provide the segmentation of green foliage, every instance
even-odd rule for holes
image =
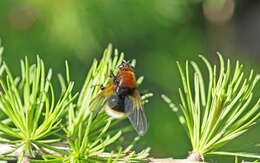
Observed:
[[[115,120],[108,116],[102,111],[93,121],[93,114],[90,110],[89,105],[90,101],[97,95],[100,90],[99,87],[93,87],[93,85],[102,84],[107,85],[112,81],[108,78],[110,70],[116,71],[118,65],[122,62],[124,55],[119,55],[117,50],[115,50],[115,55],[112,60],[112,47],[110,44],[105,51],[100,63],[96,60],[93,62],[80,93],[73,93],[73,83],[70,79],[68,63],[66,61],[66,80],[59,73],[58,77],[61,83],[62,91],[58,100],[55,100],[56,95],[51,80],[52,72],[51,68],[46,75],[43,61],[37,56],[37,64],[29,65],[27,58],[21,61],[21,77],[13,78],[8,66],[4,63],[0,66],[1,78],[0,82],[3,90],[0,95],[0,106],[1,112],[0,133],[1,143],[13,144],[14,149],[2,155],[6,157],[22,148],[18,161],[20,162],[26,157],[33,158],[31,162],[40,162],[44,161],[55,162],[99,162],[127,161],[136,162],[144,160],[148,156],[149,148],[137,153],[131,150],[138,139],[137,138],[125,148],[122,147],[123,141],[122,133],[130,130],[129,127],[124,127],[122,131],[119,129],[111,129],[111,127],[117,124],[120,120]],[[112,143],[114,147],[109,147]],[[1,53],[3,48],[0,48]]]
[[[260,74],[255,76],[252,69],[248,78],[244,78],[244,73],[242,70],[243,66],[237,60],[233,76],[231,72],[230,60],[227,61],[227,67],[225,71],[224,61],[220,53],[218,53],[220,61],[220,70],[217,78],[217,69],[215,64],[213,69],[208,60],[202,56],[199,56],[207,66],[209,74],[209,79],[207,91],[207,95],[205,92],[205,87],[203,77],[198,65],[194,61],[189,62],[192,66],[194,71],[194,92],[192,89],[190,82],[191,79],[188,60],[186,63],[186,69],[185,73],[178,62],[177,63],[181,76],[184,91],[179,88],[179,92],[181,103],[178,108],[173,104],[171,100],[164,95],[162,97],[178,115],[181,123],[187,129],[193,148],[193,152],[197,152],[203,158],[204,155],[212,154],[233,155],[248,157],[260,158],[260,154],[236,153],[216,151],[221,147],[247,131],[249,127],[251,127],[260,116],[259,110],[260,102],[260,98],[251,108],[250,103],[253,98],[253,89],[260,78]]]
[[[235,163],[239,163],[238,158],[236,155],[235,159]],[[241,163],[248,163],[245,161],[243,159]],[[258,160],[253,161],[255,162],[251,162],[254,163],[258,163]]]
[[[59,100],[55,103],[54,98],[53,87],[50,81],[52,74],[51,68],[45,75],[45,69],[43,61],[38,56],[36,64],[30,66],[26,57],[25,60],[21,60],[21,78],[14,78],[5,62],[2,67],[7,76],[2,75],[0,81],[1,86],[3,90],[0,95],[1,110],[3,114],[2,119],[4,119],[0,123],[1,138],[9,137],[6,139],[2,139],[1,142],[12,144],[16,144],[13,151],[19,148],[24,149],[18,160],[21,161],[27,150],[33,158],[36,154],[33,150],[33,142],[56,142],[60,139],[46,139],[51,135],[55,134],[62,129],[58,126],[60,125],[64,116],[67,111],[67,106],[74,100],[77,95],[70,99],[69,99],[73,86],[73,82],[70,82],[64,93],[61,95]]]

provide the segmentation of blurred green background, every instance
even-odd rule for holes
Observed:
[[[146,112],[149,122],[149,131],[142,139],[141,146],[152,146],[151,155],[157,157],[168,157],[185,158],[191,150],[191,145],[184,130],[178,121],[176,116],[161,99],[160,95],[164,93],[173,99],[175,103],[179,103],[178,90],[181,85],[179,75],[177,71],[176,61],[179,60],[182,64],[187,59],[199,62],[198,54],[202,54],[218,65],[218,60],[215,52],[220,51],[226,58],[230,58],[234,62],[238,58],[244,65],[247,72],[252,68],[260,74],[260,0],[244,1],[240,0],[210,0],[206,1],[198,0],[152,0],[148,1],[140,0],[38,0],[0,0],[0,37],[5,48],[4,57],[14,74],[19,74],[19,60],[27,55],[31,62],[35,61],[37,53],[43,58],[47,66],[53,68],[55,73],[64,72],[64,60],[69,60],[71,71],[71,77],[76,83],[76,90],[80,90],[93,58],[100,58],[105,47],[110,43],[115,47],[126,54],[126,59],[137,59],[136,76],[145,75],[145,80],[140,89],[144,90],[148,89],[155,95],[145,107]],[[259,152],[260,150],[249,146],[260,142],[260,125],[258,124],[247,133],[224,147],[231,151]],[[233,162],[233,157],[212,157],[207,159],[212,162]],[[259,90],[255,97],[260,96]],[[259,83],[256,90],[260,89]]]

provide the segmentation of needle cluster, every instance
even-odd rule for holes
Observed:
[[[74,93],[73,88],[74,82],[70,80],[70,75],[68,63],[66,61],[66,78],[64,79],[60,73],[58,76],[62,90],[59,96],[55,93],[56,87],[52,83],[52,69],[46,70],[44,63],[38,56],[36,64],[30,65],[27,58],[21,61],[21,76],[17,77],[13,76],[6,63],[0,60],[0,82],[2,90],[0,94],[0,146],[7,146],[12,147],[11,150],[4,151],[0,151],[0,158],[4,160],[16,159],[20,162],[30,162],[71,162],[75,163],[86,162],[106,162],[129,161],[136,162],[145,160],[148,155],[149,148],[145,149],[138,153],[133,150],[134,145],[138,141],[138,137],[131,141],[126,141],[122,136],[123,133],[131,130],[130,126],[119,128],[112,128],[121,120],[115,120],[108,116],[102,110],[94,121],[93,114],[90,110],[89,105],[90,101],[99,93],[100,87],[94,85],[102,84],[106,85],[110,82],[109,75],[110,70],[116,71],[119,64],[123,61],[124,55],[119,55],[117,50],[112,58],[112,46],[108,45],[100,62],[95,59],[89,71],[84,84],[79,93]],[[3,51],[3,47],[0,47],[0,55]]]
[[[197,160],[203,160],[205,155],[211,154],[230,155],[249,157],[260,158],[260,155],[258,155],[243,153],[221,152],[217,150],[224,145],[247,131],[250,127],[254,125],[256,121],[260,116],[259,108],[260,104],[260,100],[259,97],[256,103],[252,104],[254,87],[260,78],[260,74],[255,76],[253,70],[251,70],[250,75],[246,78],[243,70],[243,66],[237,60],[235,68],[233,73],[231,73],[231,67],[229,58],[226,64],[226,70],[225,65],[222,55],[218,53],[220,64],[219,74],[217,76],[217,66],[215,65],[212,67],[209,61],[203,56],[199,56],[206,65],[209,73],[208,82],[208,86],[205,87],[203,76],[198,65],[192,61],[190,62],[186,61],[186,71],[183,70],[179,62],[177,64],[181,76],[183,87],[183,89],[179,89],[179,94],[181,101],[181,105],[177,106],[168,98],[164,95],[162,96],[165,101],[170,104],[170,106],[173,110],[178,113],[179,119],[186,129],[190,138],[193,149],[188,159]],[[193,67],[193,78],[191,76],[190,64]],[[193,87],[192,84],[191,79],[193,79]]]

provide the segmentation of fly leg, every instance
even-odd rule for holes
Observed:
[[[116,77],[113,72],[114,71],[110,70],[110,77],[113,78],[113,82],[117,81],[116,80]]]
[[[103,84],[98,84],[90,86],[93,87],[99,86],[101,90],[104,90],[105,88]]]
[[[140,94],[140,96],[142,96],[150,92],[148,91],[150,90],[145,90],[141,92],[139,92]]]
[[[97,117],[98,113],[99,112],[96,112],[93,118],[94,121]]]

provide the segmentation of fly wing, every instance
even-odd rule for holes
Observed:
[[[89,105],[90,111],[95,113],[95,115],[104,107],[107,102],[107,100],[108,98],[104,96],[103,92],[100,93],[95,97],[94,98],[90,103]]]
[[[143,136],[146,133],[147,129],[147,121],[143,107],[143,105],[140,94],[138,90],[136,90],[133,96],[126,96],[125,99],[125,112],[127,112],[127,115],[129,120],[139,135]]]
[[[109,98],[113,95],[114,91],[114,85],[112,85],[106,88],[95,97],[94,98],[90,103],[89,105],[90,111],[95,113],[95,115],[94,119],[97,115],[106,104]]]

